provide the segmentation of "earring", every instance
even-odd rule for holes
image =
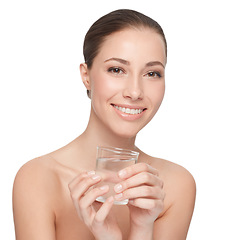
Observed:
[[[87,95],[91,100],[91,91],[89,90],[87,90]]]

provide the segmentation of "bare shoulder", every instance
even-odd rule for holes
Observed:
[[[191,215],[193,211],[195,202],[196,192],[196,185],[195,180],[191,173],[185,168],[175,163],[162,159],[158,158],[154,158],[149,156],[148,161],[151,166],[155,168],[159,171],[159,176],[164,183],[164,189],[166,193],[166,199],[165,197],[166,206],[165,211],[171,208],[176,208],[178,207],[184,209],[189,212],[189,215]]]
[[[43,157],[36,158],[26,163],[21,167],[16,175],[13,187],[13,200],[14,214],[20,208],[25,206],[29,208],[34,205],[34,201],[37,204],[44,204],[46,208],[53,210],[53,204],[55,199],[54,198],[56,194],[51,193],[56,192],[59,187],[59,178],[55,170],[54,163],[51,158],[45,156],[41,156]]]
[[[18,185],[24,185],[25,189],[27,188],[25,187],[31,187],[35,189],[39,189],[46,190],[52,186],[52,184],[56,184],[57,182],[57,177],[54,166],[54,163],[51,158],[46,156],[42,156],[29,161],[29,162],[25,163],[19,170],[16,176],[14,183],[14,188],[17,187],[21,187]]]
[[[24,193],[28,192],[34,196],[41,196],[41,199],[45,197],[50,203],[50,201],[54,202],[59,192],[63,186],[67,185],[66,182],[70,182],[77,174],[78,172],[73,169],[63,165],[50,156],[52,154],[48,154],[34,159],[26,163],[21,167],[16,175],[13,188],[13,193],[18,190],[18,194],[21,194],[20,190],[24,188]],[[36,193],[38,195],[33,195]]]
[[[23,165],[18,172],[15,179],[13,189],[13,211],[16,235],[18,239],[54,239],[55,231],[55,224],[54,226],[55,218],[54,204],[56,201],[56,194],[53,193],[59,188],[58,177],[53,167],[54,163],[47,157],[41,157],[32,160]]]
[[[160,176],[161,177],[162,177],[165,182],[165,184],[173,189],[181,187],[184,188],[191,189],[195,192],[196,184],[194,178],[190,172],[185,168],[184,167],[177,164],[164,159],[156,158],[152,158],[151,156],[151,165],[157,169],[158,169]]]

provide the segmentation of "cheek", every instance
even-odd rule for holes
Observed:
[[[165,90],[165,82],[163,81],[161,82],[154,83],[146,87],[146,93],[150,100],[153,105],[154,108],[158,109],[161,104],[162,101],[164,96]]]
[[[92,81],[91,88],[93,96],[94,97],[100,98],[104,98],[106,100],[111,97],[118,93],[118,92],[121,87],[121,83],[115,79],[114,79],[110,77],[106,74],[100,74],[98,75],[93,75],[91,81]]]

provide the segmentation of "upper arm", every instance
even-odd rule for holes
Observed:
[[[49,172],[40,165],[34,161],[32,162],[30,161],[21,168],[17,174],[14,182],[13,191],[13,209],[15,228],[16,240],[36,240],[40,239],[49,240],[55,240],[55,228],[54,224],[55,218],[52,206],[50,189],[51,187],[51,177],[49,176]]]
[[[186,240],[187,234],[191,220],[194,208],[196,192],[196,186],[193,176],[185,169],[180,171],[180,173],[176,174],[173,179],[168,184],[168,190],[166,194],[166,200],[170,201],[171,203],[166,211],[163,216],[155,221],[154,230],[154,239],[162,240]]]

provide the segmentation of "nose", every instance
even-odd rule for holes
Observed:
[[[128,98],[134,101],[143,99],[144,94],[143,93],[143,87],[140,80],[136,76],[135,78],[129,79],[127,79],[127,82],[125,88],[123,92],[123,97]]]

